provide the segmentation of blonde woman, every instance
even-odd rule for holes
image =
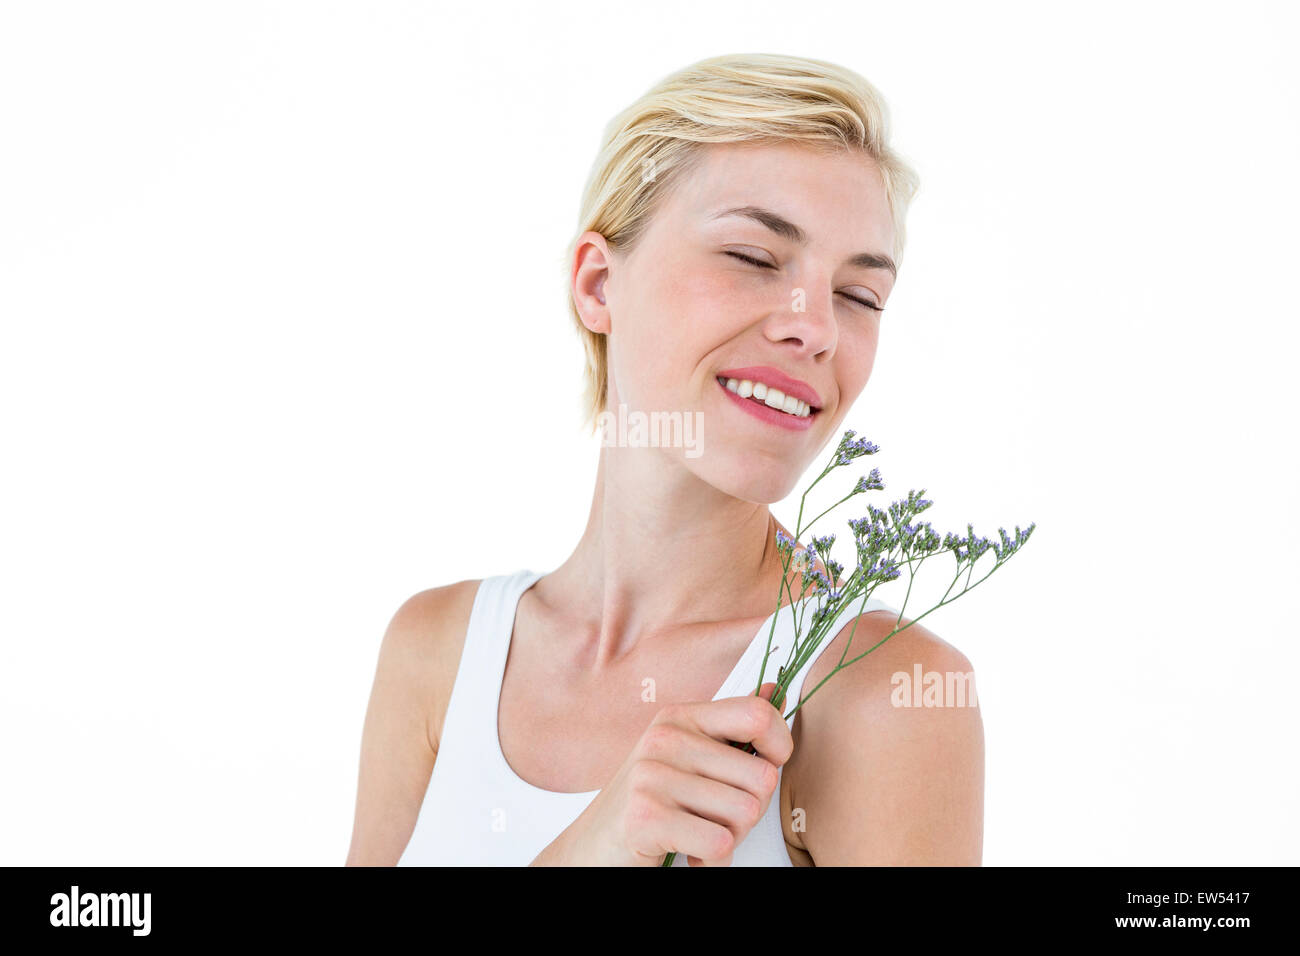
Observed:
[[[569,306],[586,354],[588,424],[609,423],[615,414],[662,412],[700,423],[698,448],[607,440],[601,450],[588,522],[568,560],[547,574],[529,570],[440,586],[414,595],[397,610],[384,637],[364,728],[350,864],[659,866],[673,852],[675,865],[979,864],[982,846],[984,733],[977,708],[901,708],[891,705],[892,673],[972,671],[964,655],[918,624],[826,683],[789,721],[754,692],[770,630],[778,650],[790,634],[789,610],[772,612],[783,571],[774,536],[787,530],[770,512],[834,440],[873,368],[880,326],[902,259],[905,215],[918,179],[889,145],[887,109],[876,89],[854,72],[826,62],[777,55],[735,55],[704,60],[665,78],[611,122],[587,185],[568,258]],[[788,690],[791,703],[830,672],[854,626],[855,607]],[[853,647],[866,649],[888,633],[898,612],[875,600],[858,615]],[[753,755],[727,742],[752,742]]]

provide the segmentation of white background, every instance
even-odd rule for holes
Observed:
[[[1295,17],[1289,4],[678,3],[538,5],[367,3],[8,3],[0,8],[0,421],[4,453],[0,525],[0,864],[342,864],[350,839],[361,729],[381,634],[400,602],[425,587],[563,562],[587,519],[598,443],[578,428],[582,352],[565,315],[563,250],[605,122],[661,76],[704,57],[751,50],[811,56],[853,67],[883,91],[894,119],[894,144],[921,172],[903,271],[888,308],[876,373],[845,424],[877,442],[889,493],[924,486],[937,504],[928,515],[941,529],[1039,523],[1032,544],[985,586],[926,620],[975,665],[987,740],[985,864],[1298,864],[1296,738],[1295,264],[1300,134]]]

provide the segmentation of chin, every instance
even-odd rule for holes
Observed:
[[[707,454],[696,460],[691,469],[699,478],[731,497],[759,504],[772,504],[784,500],[793,490],[801,472],[792,461],[763,461],[752,452],[746,453],[733,452],[715,457],[711,462]]]

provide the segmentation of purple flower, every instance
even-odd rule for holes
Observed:
[[[860,477],[852,493],[855,494],[871,490],[883,490],[884,486],[883,481],[878,468],[873,468],[869,475]]]
[[[880,448],[864,438],[853,440],[856,432],[852,430],[847,430],[836,450],[836,460],[839,465],[847,465],[854,459],[863,455],[876,454]]]

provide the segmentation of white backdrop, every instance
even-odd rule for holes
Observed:
[[[402,600],[430,586],[563,562],[586,521],[598,444],[578,429],[582,353],[565,315],[563,252],[604,123],[661,76],[703,57],[755,50],[842,62],[870,79],[890,102],[897,146],[922,174],[903,270],[885,316],[876,373],[845,424],[880,444],[886,494],[927,487],[938,528],[1039,523],[1027,550],[980,589],[926,620],[975,665],[987,740],[985,864],[1298,864],[1295,680],[1300,668],[1291,598],[1296,575],[1295,326],[1300,110],[1293,5],[1252,3],[977,4],[889,3],[420,4],[366,3],[8,3],[0,8],[0,386],[4,466],[0,474],[0,864],[342,864],[349,844],[363,719],[383,629]]]

